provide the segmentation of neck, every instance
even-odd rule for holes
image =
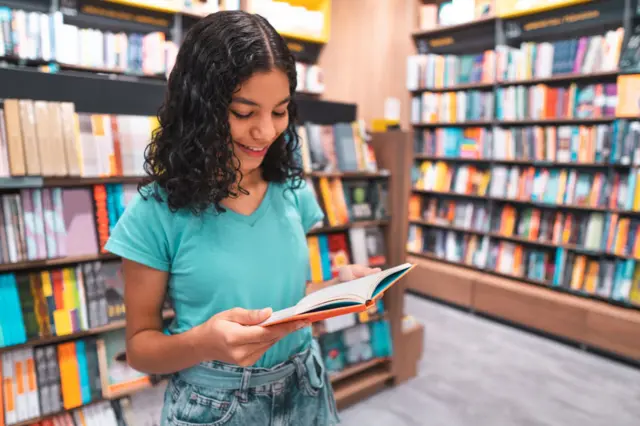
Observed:
[[[259,168],[251,171],[242,175],[242,187],[247,190],[250,191],[258,186],[264,182],[261,171]]]

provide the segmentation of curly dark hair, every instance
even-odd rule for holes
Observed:
[[[187,33],[178,53],[173,69],[169,77],[165,97],[158,114],[159,126],[145,152],[144,170],[147,174],[138,188],[142,196],[152,185],[154,197],[159,200],[165,199],[171,210],[188,209],[196,215],[213,206],[220,212],[226,211],[219,202],[228,197],[236,197],[239,192],[247,193],[236,180],[242,177],[232,145],[228,114],[233,92],[255,72],[280,69],[288,76],[291,99],[288,105],[289,124],[270,147],[261,165],[262,176],[266,181],[283,183],[289,181],[291,188],[299,187],[302,180],[302,171],[297,155],[299,141],[295,129],[297,110],[293,97],[297,83],[295,60],[283,39],[264,17],[240,11],[220,11],[199,20]]]

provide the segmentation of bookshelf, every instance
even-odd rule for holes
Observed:
[[[620,82],[634,71],[622,65],[638,29],[634,10],[630,12],[623,1],[605,0],[585,2],[566,2],[515,12],[512,6],[498,4],[495,16],[454,26],[412,33],[419,53],[408,59],[407,88],[412,96],[412,119],[414,150],[406,252],[409,260],[420,265],[406,281],[409,291],[505,321],[635,365],[640,365],[640,285],[635,271],[640,252],[636,252],[636,221],[640,212],[635,203],[637,164],[632,129],[639,114],[620,103],[619,97],[632,90]],[[491,115],[489,119],[465,121],[469,111]]]

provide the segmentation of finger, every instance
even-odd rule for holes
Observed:
[[[261,343],[279,339],[307,325],[307,323],[303,321],[298,321],[274,325],[269,327],[255,326],[243,327],[237,330],[234,342],[234,346],[240,346],[252,343]]]
[[[270,317],[272,312],[271,308],[265,308],[261,310],[249,310],[242,308],[235,308],[219,313],[220,318],[228,321],[235,322],[242,325],[256,325],[264,321]]]

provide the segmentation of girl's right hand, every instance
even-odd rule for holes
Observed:
[[[250,366],[256,363],[268,349],[280,339],[293,332],[309,325],[307,321],[302,321],[279,324],[267,327],[257,325],[269,318],[271,314],[271,309],[267,308],[260,310],[248,310],[241,308],[234,308],[215,315],[204,323],[194,328],[195,347],[199,354],[201,361],[215,360],[244,367]]]

